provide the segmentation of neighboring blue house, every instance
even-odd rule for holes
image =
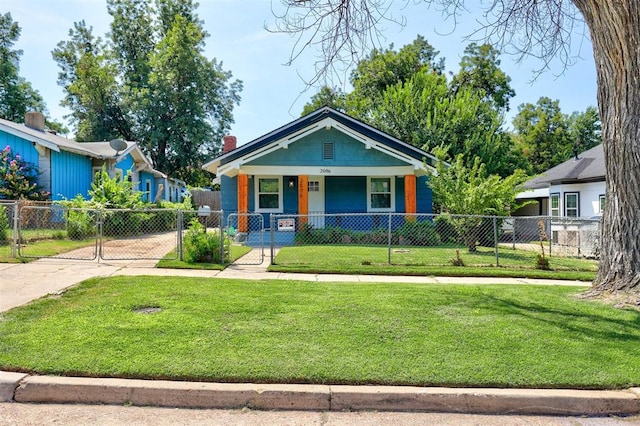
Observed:
[[[266,224],[269,213],[312,215],[317,214],[397,212],[402,213],[432,213],[432,192],[426,183],[429,173],[427,169],[433,169],[436,161],[432,155],[333,109],[325,107],[277,129],[240,147],[236,147],[236,137],[226,136],[222,155],[205,164],[202,168],[217,175],[214,182],[220,184],[222,211],[244,213],[255,212],[264,214]],[[313,225],[321,227],[334,224],[321,222]]]
[[[184,182],[171,178],[153,168],[150,162],[135,142],[126,142],[126,148],[118,152],[111,147],[109,142],[91,142],[81,143],[44,131],[44,116],[38,112],[29,112],[25,119],[25,124],[20,124],[0,119],[0,150],[9,145],[12,152],[20,155],[25,161],[37,166],[39,173],[38,182],[46,192],[50,192],[52,200],[70,199],[80,194],[86,198],[96,172],[106,166],[109,175],[126,177],[130,171],[134,188],[145,193],[144,199],[150,201],[161,199],[180,202],[182,192],[185,187]]]

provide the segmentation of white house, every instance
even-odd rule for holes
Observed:
[[[605,204],[605,194],[606,180],[603,148],[602,144],[581,153],[575,157],[548,170],[542,174],[528,181],[524,185],[525,191],[517,196],[522,201],[529,199],[536,199],[539,203],[526,208],[524,215],[545,215],[572,218],[592,218],[601,215]]]

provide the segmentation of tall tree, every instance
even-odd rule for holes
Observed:
[[[191,0],[107,0],[107,8],[113,19],[107,42],[93,36],[84,23],[76,23],[70,34],[70,40],[60,43],[54,54],[61,68],[59,82],[67,93],[65,101],[71,110],[82,139],[104,140],[118,137],[137,141],[153,162],[154,168],[194,184],[206,184],[206,178],[200,167],[204,160],[219,151],[221,138],[233,122],[232,109],[239,103],[242,86],[218,61],[207,59],[203,54],[207,34],[196,13],[197,4]]]
[[[332,88],[327,86],[323,86],[318,93],[312,96],[311,100],[303,108],[301,116],[305,116],[318,109],[324,106],[328,106],[342,112],[346,112],[346,95],[338,88]]]
[[[601,142],[601,129],[597,111],[594,107],[589,107],[583,112],[573,112],[570,116],[561,112],[559,101],[541,96],[535,105],[528,103],[519,106],[518,113],[513,120],[514,129],[516,133],[514,137],[527,160],[528,170],[531,174],[537,174],[557,165],[585,150],[592,148]]]
[[[393,45],[386,49],[373,49],[367,57],[359,61],[350,78],[351,83],[354,89],[347,97],[347,109],[349,113],[361,119],[366,120],[382,97],[385,90],[390,86],[408,81],[413,75],[425,67],[438,75],[444,71],[444,59],[437,59],[439,53],[423,36],[418,36],[412,43],[403,47],[398,51],[394,50]]]
[[[76,140],[81,141],[105,141],[120,137],[131,139],[131,133],[123,112],[120,108],[115,66],[109,62],[105,51],[106,47],[102,39],[93,35],[91,27],[87,27],[86,22],[82,21],[74,24],[73,28],[69,31],[69,40],[60,42],[51,54],[61,69],[58,75],[58,84],[65,88],[66,95],[61,102],[62,106],[69,108],[72,112],[67,116],[76,127]]]
[[[44,101],[42,97],[25,78],[19,75],[19,62],[23,51],[12,49],[19,38],[21,33],[21,29],[18,23],[14,22],[10,13],[0,14],[0,118],[16,122],[23,122],[26,112],[33,110],[41,112],[47,116],[48,112]],[[66,133],[66,129],[59,123],[47,118],[45,123],[50,129]]]
[[[465,87],[477,90],[481,90],[484,94],[486,99],[491,102],[500,110],[509,110],[509,99],[515,96],[515,91],[511,88],[510,83],[511,79],[500,67],[499,50],[488,44],[477,45],[476,43],[472,43],[466,47],[460,63],[460,70],[453,78],[451,85],[454,90],[458,90]]]
[[[497,35],[503,42],[545,61],[543,67],[548,66],[551,58],[558,56],[567,63],[570,58],[570,39],[575,25],[585,22],[591,37],[598,81],[598,103],[601,120],[607,179],[606,188],[606,208],[602,221],[602,243],[599,270],[593,286],[593,294],[627,293],[634,303],[640,303],[640,181],[640,104],[640,81],[637,76],[640,65],[640,3],[636,0],[515,0],[507,2],[488,2],[483,16],[487,19],[485,26],[489,34]],[[319,44],[328,62],[345,52],[350,55],[356,54],[379,31],[378,27],[387,13],[391,1],[365,0],[354,2],[347,0],[320,2],[305,0],[280,0],[288,9],[279,28],[298,34],[310,34],[307,46],[319,39]],[[452,16],[464,11],[464,0],[425,0],[426,5],[436,4]],[[357,19],[341,19],[353,16]]]
[[[518,141],[530,166],[529,172],[533,174],[539,174],[556,165],[561,163],[567,159],[567,152],[573,144],[569,130],[567,118],[561,111],[558,100],[552,100],[547,97],[542,97],[534,104],[527,103],[519,106],[518,113],[513,120],[513,125],[516,132]]]

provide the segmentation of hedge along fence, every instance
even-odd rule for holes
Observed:
[[[402,264],[435,265],[449,264],[452,257],[471,255],[474,261],[499,266],[503,263],[510,265],[516,256],[526,258],[524,264],[535,264],[537,255],[552,256],[597,258],[599,243],[599,220],[546,217],[514,217],[490,216],[378,213],[354,213],[350,214],[271,215],[271,234],[272,254],[276,246],[314,246],[331,245],[336,255],[355,264],[372,261],[365,250],[356,250],[356,246],[386,249],[386,264]],[[421,258],[414,249],[427,247],[450,249],[451,256],[444,260],[436,254],[432,255],[425,253]],[[313,262],[308,253],[301,250],[300,258],[288,257],[293,263],[308,264]],[[288,225],[283,231],[280,223]]]

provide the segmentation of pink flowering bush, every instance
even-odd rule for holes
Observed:
[[[37,183],[37,178],[38,172],[36,167],[24,161],[19,154],[13,155],[10,147],[7,145],[0,153],[0,199],[14,199],[47,200],[50,194],[42,189]]]

